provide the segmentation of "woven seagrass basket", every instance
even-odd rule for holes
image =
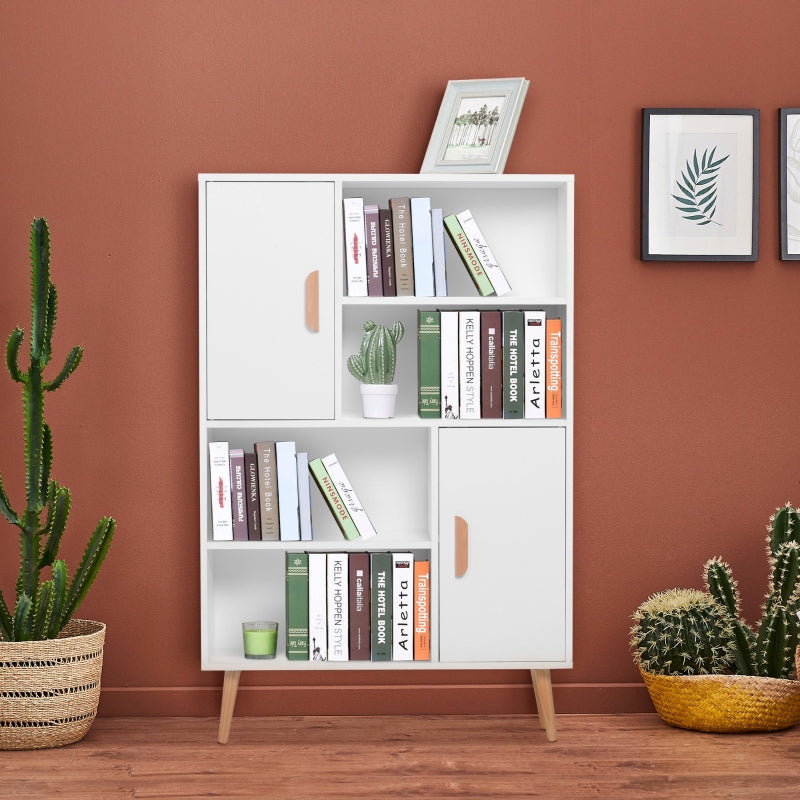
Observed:
[[[800,680],[792,680],[742,675],[693,675],[689,676],[659,675],[646,672],[639,668],[658,716],[666,723],[676,727],[708,732],[725,733],[780,730],[791,727],[800,721]],[[796,661],[800,670],[800,646],[796,653]]]
[[[16,642],[0,641],[0,750],[20,750],[56,747],[76,742],[86,734],[95,718],[99,704],[105,624],[93,621],[72,619],[55,640]]]

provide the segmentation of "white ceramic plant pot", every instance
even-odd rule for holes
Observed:
[[[360,384],[363,408],[363,417],[368,418],[388,419],[394,416],[398,386],[394,384],[387,385],[381,384]]]

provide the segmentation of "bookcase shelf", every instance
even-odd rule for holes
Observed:
[[[227,741],[239,674],[243,670],[345,670],[530,668],[539,711],[549,739],[556,738],[549,670],[572,666],[573,231],[574,183],[572,175],[310,175],[200,174],[199,179],[199,273],[201,668],[225,672],[219,739]],[[431,563],[431,660],[405,662],[302,662],[286,659],[285,554],[301,552],[412,552]],[[562,320],[563,413],[561,419],[420,419],[417,413],[417,312],[433,310],[541,309]],[[375,538],[345,541],[316,488],[312,488],[313,542],[215,541],[212,534],[208,444],[217,440],[250,451],[256,441],[293,441],[312,458],[336,452],[379,534]],[[447,243],[447,297],[349,297],[346,291],[342,200],[357,196],[384,208],[395,196],[426,196],[446,214],[471,209],[513,289],[505,296],[479,296],[451,244]],[[347,355],[358,351],[365,320],[386,324],[403,321],[407,333],[399,345],[396,381],[400,387],[395,417],[387,420],[363,419],[358,384],[346,370]],[[269,662],[243,658],[240,623],[247,619],[277,619],[281,625],[277,657]],[[468,538],[468,570],[458,577],[453,566],[462,536]],[[316,319],[309,324],[308,305],[316,307]]]

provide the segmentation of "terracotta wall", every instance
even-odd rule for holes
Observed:
[[[723,554],[736,569],[752,617],[767,579],[761,534],[770,510],[789,498],[799,503],[796,421],[800,403],[796,353],[800,268],[778,259],[777,121],[779,107],[798,105],[794,0],[551,0],[343,2],[220,0],[16,0],[0,7],[0,104],[4,112],[0,132],[0,335],[27,321],[27,233],[32,216],[45,215],[52,227],[54,278],[61,294],[56,360],[78,341],[86,345],[86,362],[49,405],[56,443],[55,473],[74,493],[71,553],[103,512],[117,516],[120,533],[82,612],[109,623],[101,714],[215,714],[221,677],[199,670],[199,572],[197,540],[197,173],[217,171],[312,172],[415,172],[419,170],[446,82],[453,78],[526,76],[532,82],[505,171],[576,173],[576,326],[575,669],[555,674],[557,711],[644,710],[649,707],[627,649],[628,614],[649,592],[676,585],[698,585],[701,565],[709,555]],[[756,107],[761,109],[761,256],[755,264],[642,263],[639,259],[640,113],[644,106]],[[527,675],[521,671],[474,673],[245,676],[236,713],[369,712],[373,710],[525,712],[534,708]],[[14,497],[22,491],[20,403],[15,383],[0,379],[0,469]],[[0,578],[7,593],[13,589],[14,536],[0,537]]]

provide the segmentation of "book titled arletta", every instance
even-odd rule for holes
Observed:
[[[260,504],[261,528],[261,539],[265,541],[279,541],[279,528],[278,499],[275,445],[275,441],[263,441],[254,444],[258,468]]]
[[[349,586],[348,553],[327,553],[327,577],[328,661],[349,661]]]
[[[376,536],[377,532],[337,457],[334,452],[321,459],[322,464],[346,508],[357,530],[361,537],[366,539]]]
[[[368,296],[367,269],[366,263],[364,205],[363,198],[343,198],[346,279],[347,277],[347,292],[350,297]]]
[[[440,321],[441,313],[437,310],[420,310],[418,312],[418,414],[420,418],[439,418],[441,414],[441,390],[440,386],[441,374],[441,344]]]
[[[358,538],[359,532],[349,513],[348,508],[340,496],[320,457],[309,461],[309,471],[342,533],[347,540],[352,540]]]
[[[524,313],[520,310],[505,310],[503,314],[503,415],[504,419],[520,419],[524,417]]]
[[[393,593],[393,634],[392,654],[395,661],[413,660],[413,600],[414,556],[412,552],[392,553]]]
[[[430,608],[431,586],[430,561],[426,560],[415,560],[414,565],[414,660],[430,660],[431,625]]]
[[[366,262],[367,266],[367,287],[369,296],[383,296],[383,280],[381,262],[381,248],[379,218],[379,209],[377,204],[365,204],[364,209]]]
[[[500,296],[510,293],[511,288],[503,271],[489,246],[483,233],[474,218],[470,210],[466,209],[456,215],[464,232],[489,279],[496,295]]]
[[[560,318],[547,318],[546,323],[546,379],[545,383],[546,401],[546,418],[561,418],[563,414],[562,383],[562,323]]]
[[[289,660],[309,660],[309,607],[308,603],[309,579],[309,570],[308,553],[302,552],[286,552],[286,655]]]
[[[309,659],[315,661],[327,661],[327,553],[313,552],[308,554],[309,560],[308,596],[309,612]]]
[[[397,296],[395,277],[395,264],[393,234],[392,211],[387,208],[379,208],[379,218],[381,241],[381,260],[383,283],[383,296]]]
[[[476,288],[481,296],[486,296],[493,293],[494,289],[484,269],[471,244],[466,236],[456,215],[452,214],[444,217],[444,226],[458,254],[466,268]]]
[[[349,617],[349,660],[370,660],[370,583],[369,579],[370,565],[370,558],[367,552],[349,553],[349,592],[350,596]]]
[[[392,215],[396,292],[397,296],[413,296],[415,293],[413,263],[412,223],[410,207],[410,198],[406,197],[390,198],[389,204]]]
[[[498,310],[481,311],[480,323],[481,327],[481,417],[486,418],[502,418],[503,414],[502,352],[502,313]]]
[[[244,450],[240,448],[229,448],[231,483],[233,534],[233,541],[246,541],[248,537],[248,526],[246,500],[246,487]]]
[[[387,552],[374,552],[370,554],[371,562],[370,578],[371,586],[371,661],[390,661],[392,657],[392,619],[393,601],[392,578],[392,555]]]
[[[233,528],[231,504],[231,494],[229,448],[229,442],[209,442],[209,450],[210,500],[212,512],[212,538],[216,541],[233,540]]]
[[[524,315],[524,327],[525,395],[525,418],[545,418],[545,352],[546,316],[544,311],[538,310],[525,310]]]

